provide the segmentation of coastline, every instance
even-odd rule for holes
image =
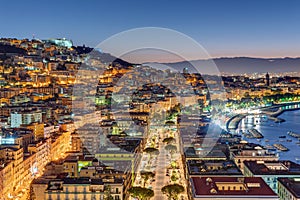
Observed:
[[[245,132],[253,128],[257,130],[263,134],[264,139],[258,140],[255,138],[249,138],[243,137],[243,139],[250,143],[258,144],[278,154],[279,159],[286,160],[291,160],[295,162],[299,163],[300,160],[299,153],[300,142],[298,138],[295,138],[287,134],[290,131],[297,133],[300,132],[299,124],[300,109],[288,109],[281,113],[280,117],[284,118],[286,123],[274,123],[274,121],[264,120],[265,117],[261,116],[249,116],[250,121],[246,119],[245,123],[241,122],[239,125],[237,130],[235,130],[236,133]],[[279,147],[280,144],[287,148],[287,150],[282,149],[278,150],[276,147],[276,151],[273,150],[275,143]],[[254,119],[259,119],[257,118],[262,118],[256,124]],[[284,112],[286,111],[292,111],[290,112]]]
[[[262,111],[264,111],[260,114],[264,114],[275,121],[278,120],[277,122],[283,122],[286,120],[282,119],[278,119],[278,117],[287,111],[293,111],[298,110],[300,109],[300,105],[299,107],[291,108],[286,108],[282,109],[282,107],[290,106],[291,105],[296,105],[300,103],[298,102],[294,103],[280,104],[275,105],[276,108],[277,107],[279,108],[275,111],[270,110],[275,107],[274,106],[266,107],[262,108],[258,108]],[[246,116],[252,115],[254,114],[250,114],[246,113],[248,114],[238,114],[230,118],[226,123],[226,128],[229,133],[231,130],[235,130],[238,128],[239,124],[243,118],[247,117]]]

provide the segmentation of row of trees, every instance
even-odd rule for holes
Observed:
[[[133,187],[129,189],[129,194],[130,192],[131,196],[140,200],[147,200],[151,199],[154,195],[154,191],[150,189],[138,186],[137,187]],[[161,189],[162,193],[166,195],[167,196],[169,200],[178,200],[178,195],[184,192],[184,188],[182,185],[176,184],[170,184],[172,185],[167,185],[165,186]]]
[[[233,109],[237,109],[253,107],[259,107],[263,105],[267,105],[290,102],[299,101],[300,101],[300,94],[289,93],[281,94],[272,94],[267,93],[262,97],[251,97],[249,94],[245,93],[245,97],[240,100],[229,100],[226,104],[226,106],[231,108]],[[223,104],[221,101],[220,104]],[[214,104],[215,106],[218,104]]]
[[[130,188],[128,192],[129,192],[131,196],[140,200],[148,200],[152,197],[154,196],[154,191],[150,189],[138,186],[136,187],[134,187]]]

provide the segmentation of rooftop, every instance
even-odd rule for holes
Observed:
[[[47,182],[46,180],[41,180],[42,185],[43,184],[48,183],[48,187],[47,190],[63,190],[63,186],[66,185],[103,185],[105,184],[103,180],[104,179],[98,178],[94,179],[88,178],[64,178],[60,179],[53,179]],[[123,179],[118,178],[114,178],[110,184],[121,184],[123,183]],[[40,182],[36,180],[35,179],[35,184],[39,184]]]
[[[244,161],[244,165],[255,175],[300,175],[300,165],[295,163],[291,161],[286,161],[282,160],[280,161]]]
[[[191,182],[193,189],[194,197],[213,196],[216,198],[223,196],[253,196],[262,197],[266,196],[270,197],[274,196],[275,197],[277,196],[269,186],[264,182],[262,178],[256,177],[199,177],[192,177]]]
[[[300,198],[300,179],[298,178],[279,178],[278,181],[289,191],[297,198]]]
[[[226,160],[227,158],[227,157],[223,151],[219,149],[215,148],[211,149],[212,148],[199,148],[195,149],[194,147],[188,147],[183,150],[186,152],[184,152],[187,159],[192,158],[198,158],[205,159],[216,160],[214,159],[222,160]]]
[[[242,176],[242,172],[240,170],[233,161],[223,161],[214,160],[216,161],[202,160],[188,160],[187,163],[189,173],[191,176],[196,175],[201,175],[206,176],[210,175],[219,176],[225,176],[231,175]]]

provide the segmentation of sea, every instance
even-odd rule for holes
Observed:
[[[286,111],[277,117],[286,120],[280,123],[276,123],[264,115],[248,116],[242,120],[239,124],[238,129],[235,131],[238,133],[245,132],[250,129],[254,128],[260,132],[265,137],[261,139],[249,139],[243,136],[243,140],[250,142],[259,144],[263,146],[272,145],[276,143],[280,143],[289,149],[289,151],[276,151],[273,153],[278,153],[280,160],[290,160],[300,164],[300,140],[292,137],[287,134],[288,131],[292,131],[296,133],[300,133],[300,110],[296,110],[292,111]]]

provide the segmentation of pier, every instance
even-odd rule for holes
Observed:
[[[237,129],[240,122],[243,118],[247,116],[246,114],[240,114],[236,115],[228,120],[226,124],[226,126],[227,130],[233,130]]]
[[[265,137],[257,130],[255,129],[250,129],[249,132],[252,136],[254,138],[260,139]]]

